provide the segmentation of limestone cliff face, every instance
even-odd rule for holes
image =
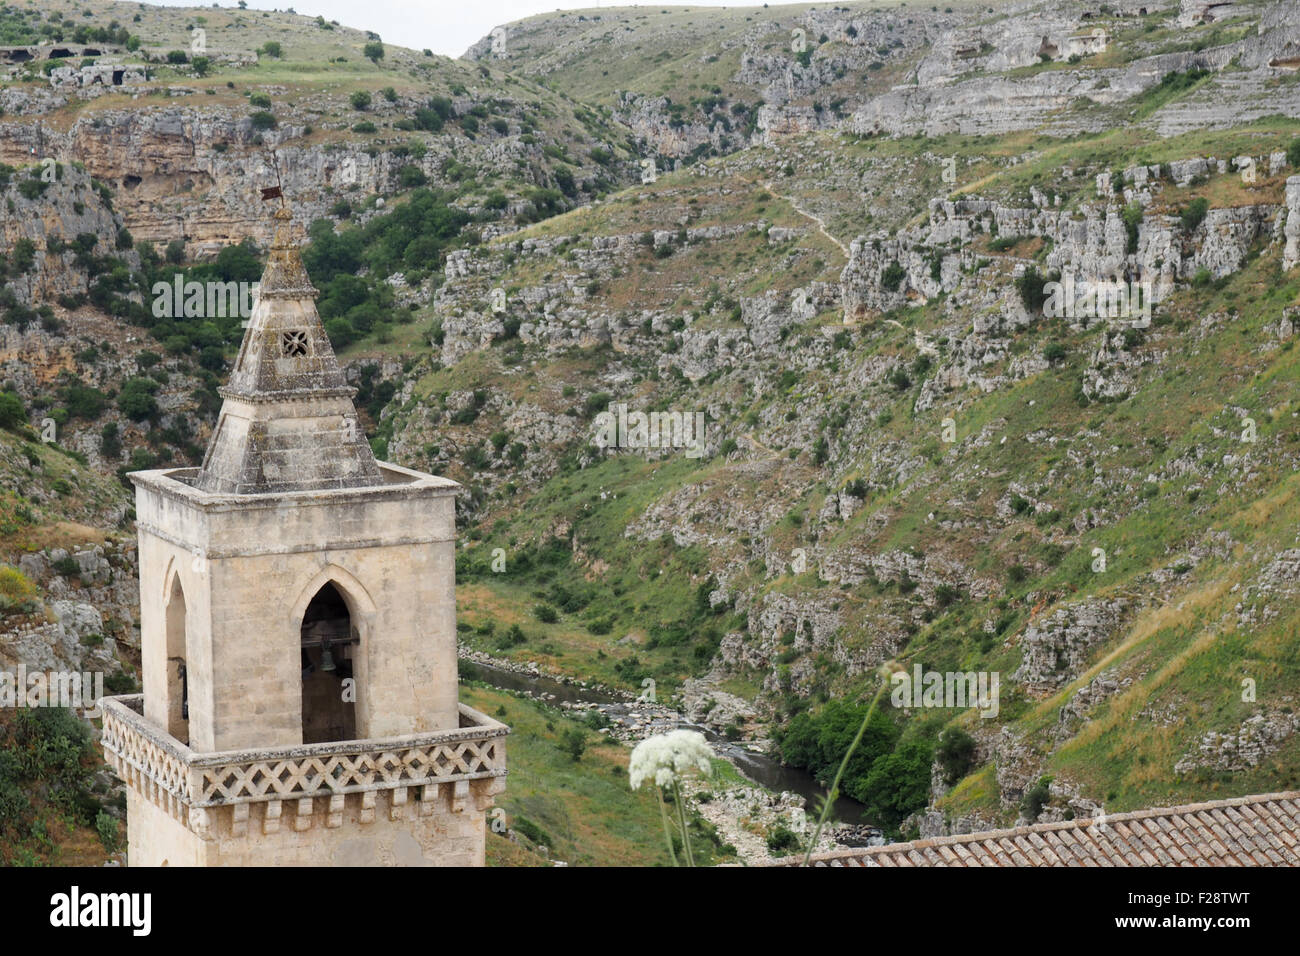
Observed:
[[[1051,243],[1042,267],[1082,282],[1139,281],[1152,283],[1153,302],[1163,300],[1179,281],[1187,282],[1204,268],[1216,279],[1241,269],[1254,243],[1280,238],[1284,207],[1268,203],[1211,209],[1193,232],[1187,234],[1176,216],[1147,213],[1139,225],[1136,252],[1128,252],[1128,237],[1118,201],[1088,203],[1076,210],[1062,210],[1037,193],[1034,206],[1024,207],[977,199],[931,201],[929,223],[891,238],[882,234],[853,241],[849,261],[841,276],[842,301],[846,317],[861,318],[907,304],[922,304],[941,292],[951,292],[968,281],[965,270],[972,258],[963,245],[984,234],[1005,237],[1041,237]],[[1300,185],[1288,185],[1288,204],[1300,201]],[[1005,257],[1023,267],[1032,264]]]
[[[1300,174],[1288,178],[1286,186],[1286,208],[1285,231],[1286,243],[1283,256],[1284,268],[1289,269],[1300,263]]]
[[[25,274],[9,278],[6,283],[20,303],[30,306],[56,301],[60,296],[85,293],[88,289],[86,270],[74,266],[76,251],[70,246],[78,236],[93,235],[97,240],[96,252],[101,255],[113,249],[117,234],[123,223],[122,217],[113,211],[93,183],[90,172],[70,165],[29,167],[13,173],[15,183],[33,177],[44,185],[39,195],[29,198],[12,185],[4,194],[4,201],[11,204],[6,215],[0,218],[0,248],[8,250],[21,240],[29,240],[34,246],[34,265]],[[135,269],[139,264],[137,255],[130,250],[115,250]],[[59,241],[69,246],[57,252]],[[41,176],[55,177],[47,183]]]
[[[989,24],[946,31],[937,37],[918,64],[914,75],[918,85],[927,86],[949,81],[962,75],[979,71],[993,73],[1034,65],[1043,60],[1061,60],[1104,51],[1107,39],[1106,30],[1088,27],[1087,20],[1049,10],[1041,10],[1001,19]]]
[[[1243,51],[1241,42],[1195,53],[1170,53],[1141,59],[1121,68],[1052,70],[1023,77],[987,76],[948,83],[897,88],[864,104],[849,121],[849,129],[863,135],[881,134],[942,136],[950,133],[996,135],[1046,124],[1059,134],[1098,131],[1106,126],[1102,118],[1083,114],[1056,115],[1071,106],[1086,102],[1108,105],[1122,102],[1158,84],[1166,74],[1194,69],[1220,70]]]
[[[653,350],[662,369],[676,368],[690,380],[698,380],[720,367],[785,354],[781,335],[786,328],[838,307],[839,286],[815,281],[789,295],[772,292],[739,298],[736,326],[696,328],[682,314],[655,309],[610,311],[586,291],[590,281],[608,280],[615,271],[627,268],[640,249],[640,234],[591,237],[589,249],[573,236],[531,238],[518,243],[451,252],[447,259],[444,283],[434,295],[434,304],[442,323],[441,361],[450,365],[506,334],[505,319],[515,322],[519,339],[526,345],[540,345],[550,352],[609,343],[618,351]],[[492,305],[493,279],[503,273],[508,255],[543,262],[562,252],[573,265],[549,281],[521,288]],[[688,248],[706,249],[709,245],[749,233],[767,231],[771,243],[785,234],[761,221],[743,224],[685,229],[681,234],[657,230],[652,238],[657,247],[682,242]],[[677,338],[681,347],[664,355],[655,343],[665,334]]]
[[[708,124],[697,121],[688,122],[676,119],[669,110],[669,100],[665,97],[648,97],[625,92],[620,97],[613,114],[615,119],[627,126],[647,154],[675,158],[687,156],[700,146],[711,146],[720,150],[739,145],[739,137],[717,123]]]
[[[0,161],[11,163],[31,162],[32,151],[64,161],[80,161],[92,176],[116,190],[115,204],[136,239],[160,242],[183,238],[196,254],[251,237],[262,243],[269,241],[270,225],[258,188],[276,183],[267,146],[277,146],[303,130],[287,127],[262,133],[264,146],[256,146],[251,121],[231,110],[164,107],[135,110],[101,110],[78,120],[64,133],[45,125],[0,124]],[[392,167],[385,152],[373,158],[358,150],[309,148],[285,145],[278,149],[282,180],[308,216],[321,215],[326,209],[326,188],[357,184],[364,190],[386,192]]]
[[[512,138],[469,143],[452,136],[435,137],[420,158],[353,144],[318,144],[304,138],[306,127],[283,122],[279,128],[257,132],[244,111],[226,107],[163,106],[134,109],[101,109],[80,117],[65,131],[45,121],[30,124],[0,123],[0,162],[19,166],[47,156],[63,162],[80,161],[91,175],[115,190],[114,205],[136,239],[163,243],[184,239],[189,255],[201,258],[250,236],[263,246],[270,242],[272,229],[259,189],[281,183],[305,222],[326,216],[339,195],[392,195],[402,188],[398,177],[403,166],[416,165],[433,186],[449,186],[446,169],[453,160],[491,176],[513,178],[532,166],[545,185],[543,145]],[[414,110],[414,102],[391,107]]]

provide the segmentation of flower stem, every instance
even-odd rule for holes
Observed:
[[[674,797],[679,816],[687,865],[691,867],[695,867],[686,818],[684,805],[677,780],[674,778],[673,785]]]
[[[667,814],[663,799],[662,788],[656,787],[656,795],[658,800],[665,837],[667,844],[670,858],[674,867],[678,866],[676,855],[673,846]]]
[[[816,827],[808,844],[803,862],[804,867],[810,865],[810,859],[824,825],[838,796],[840,782],[849,762],[860,742],[881,698],[887,685],[883,682],[873,698],[865,716],[836,773]]]

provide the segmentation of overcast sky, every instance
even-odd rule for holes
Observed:
[[[587,9],[596,7],[633,6],[661,7],[666,6],[761,6],[763,2],[740,2],[724,0],[659,0],[653,3],[616,3],[605,0],[579,0],[571,3],[541,0],[356,0],[248,0],[249,9],[284,10],[291,6],[297,13],[313,17],[318,15],[350,27],[377,32],[384,41],[419,50],[426,48],[443,55],[458,57],[474,42],[490,33],[494,26],[540,13],[560,9]],[[174,6],[212,6],[211,0],[170,0],[159,5]],[[234,6],[234,0],[220,0],[219,6]]]

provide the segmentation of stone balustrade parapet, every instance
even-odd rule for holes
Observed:
[[[143,694],[104,698],[102,743],[110,765],[129,785],[147,785],[159,795],[167,794],[175,803],[191,809],[391,790],[482,780],[506,776],[505,741],[509,728],[464,704],[459,704],[459,729],[390,737],[205,753],[197,753],[143,716]]]

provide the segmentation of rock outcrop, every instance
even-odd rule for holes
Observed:
[[[1023,656],[1021,666],[1010,676],[1032,692],[1040,692],[1058,687],[1077,677],[1086,666],[1088,654],[1093,647],[1104,642],[1118,630],[1128,603],[1120,599],[1082,603],[1061,608],[1042,621],[1029,624],[1020,639]]]

